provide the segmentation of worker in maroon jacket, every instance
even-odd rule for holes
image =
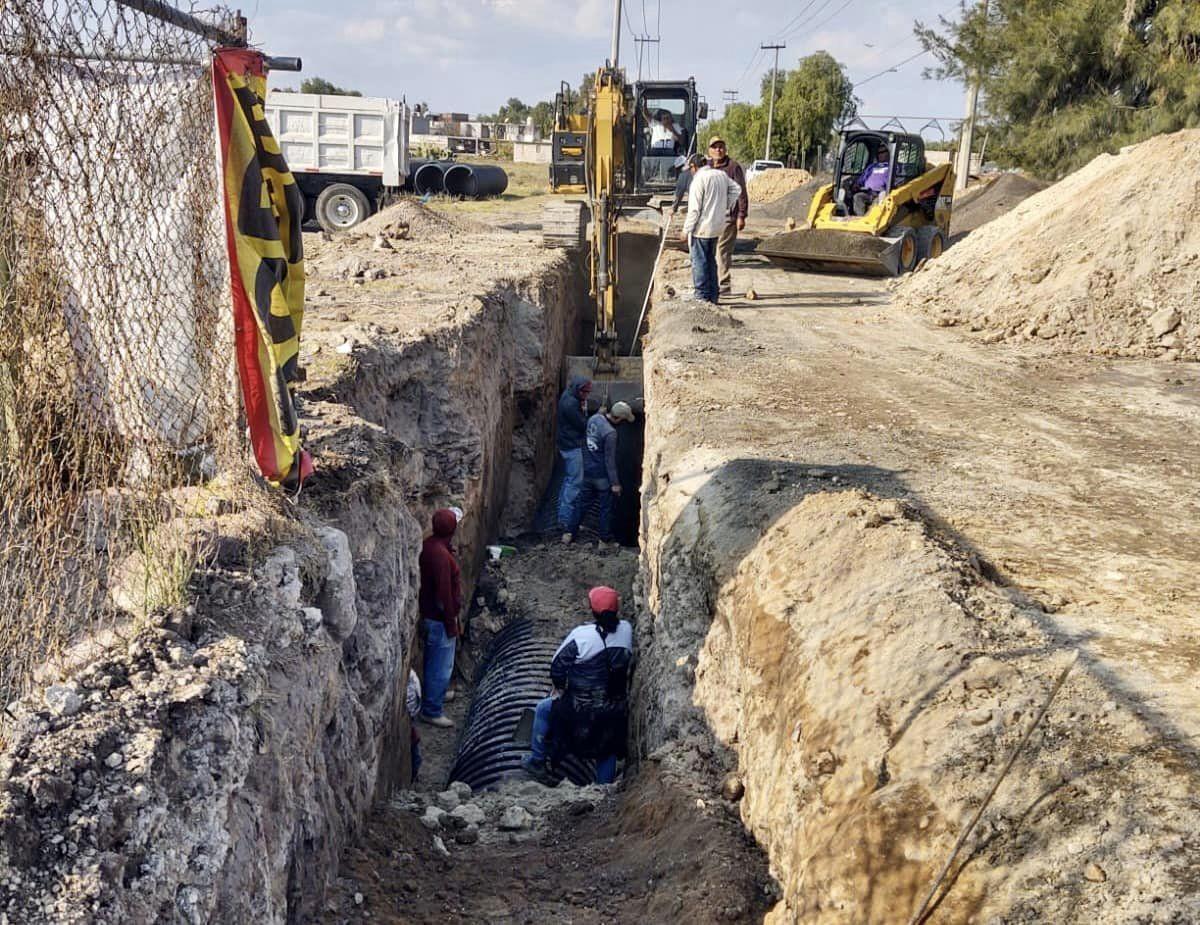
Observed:
[[[738,232],[744,229],[748,211],[748,199],[747,184],[743,168],[739,163],[728,156],[725,140],[714,135],[709,141],[708,153],[710,166],[724,173],[741,188],[741,193],[735,206],[730,209],[725,228],[716,243],[719,295],[727,295],[731,293],[731,265]]]
[[[423,695],[420,718],[435,726],[447,728],[455,725],[443,712],[446,693],[453,670],[457,638],[461,632],[459,617],[462,603],[461,574],[451,543],[459,519],[453,510],[440,509],[434,513],[432,520],[433,534],[425,539],[419,559],[420,580],[419,607],[425,641]]]

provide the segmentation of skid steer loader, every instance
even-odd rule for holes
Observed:
[[[791,270],[894,276],[913,270],[922,260],[938,258],[944,249],[949,232],[954,176],[951,164],[932,166],[926,162],[923,139],[917,135],[849,128],[842,132],[832,183],[818,191],[811,203],[805,227],[767,237],[755,249],[776,265]],[[890,167],[886,187],[861,214],[856,214],[855,201],[862,172],[875,160],[880,149],[887,149]]]

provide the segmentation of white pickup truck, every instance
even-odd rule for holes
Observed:
[[[408,111],[405,102],[391,99],[272,91],[268,94],[265,108],[266,118],[306,202],[305,220],[315,220],[328,232],[350,229],[383,206],[405,183],[409,169],[408,144]]]

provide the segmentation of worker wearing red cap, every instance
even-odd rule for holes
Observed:
[[[628,716],[628,682],[632,664],[633,632],[630,622],[619,619],[619,594],[608,586],[593,587],[588,595],[593,621],[576,627],[561,643],[549,668],[554,691],[536,706],[532,735],[531,754],[524,759],[524,767],[532,777],[553,787],[559,780],[550,765],[569,754],[596,761],[596,783],[609,784],[615,779],[618,760],[626,756]]]

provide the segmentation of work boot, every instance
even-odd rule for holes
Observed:
[[[546,761],[535,761],[531,755],[525,755],[522,760],[522,768],[532,779],[550,788],[557,787],[559,782],[550,769]]]
[[[429,717],[421,713],[419,717],[421,721],[433,726],[441,728],[454,728],[455,724],[448,716],[442,715],[435,717]]]

